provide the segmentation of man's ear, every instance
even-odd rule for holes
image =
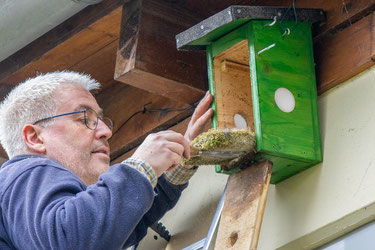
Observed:
[[[22,134],[25,142],[30,151],[33,152],[40,154],[44,154],[46,153],[46,149],[43,138],[42,139],[41,133],[41,129],[39,126],[35,125],[28,124],[23,127]]]

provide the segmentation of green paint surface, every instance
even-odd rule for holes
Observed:
[[[314,66],[312,51],[312,41],[309,23],[299,23],[297,27],[290,35],[282,36],[278,25],[266,26],[267,21],[254,21],[249,24],[249,49],[250,57],[254,63],[250,63],[253,95],[253,99],[259,100],[254,107],[259,132],[257,133],[258,151],[272,152],[277,155],[313,161],[321,160],[320,140],[316,98],[316,86]],[[289,113],[281,111],[276,105],[274,98],[275,91],[280,87],[287,88],[294,96],[296,105],[294,110]],[[274,47],[259,54],[257,53],[267,47],[275,43]],[[295,25],[291,21],[290,26]]]
[[[247,39],[249,47],[249,58],[255,131],[257,142],[257,149],[258,153],[255,160],[267,159],[272,161],[274,165],[271,183],[277,183],[297,173],[322,161],[322,157],[317,108],[317,98],[310,24],[300,22],[290,35],[283,36],[279,25],[268,26],[270,20],[254,20],[245,24],[214,42],[207,47],[207,53],[210,91],[215,97],[213,62],[214,57],[242,40]],[[274,100],[275,91],[281,87],[286,88],[291,91],[295,99],[295,109],[288,113],[281,111],[277,106]],[[293,27],[295,22],[283,22],[284,27]],[[259,54],[258,52],[274,44],[273,47]],[[213,127],[217,127],[217,119],[214,115]],[[223,172],[220,166],[216,166],[216,172]],[[232,170],[229,174],[236,170]]]

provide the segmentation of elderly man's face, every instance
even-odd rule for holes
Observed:
[[[54,124],[50,125],[43,129],[41,134],[44,140],[46,147],[46,156],[57,160],[70,169],[76,174],[88,185],[95,183],[99,175],[105,172],[109,167],[110,158],[109,157],[109,149],[108,140],[112,135],[111,130],[99,119],[98,126],[94,131],[87,128],[83,120],[83,113],[79,113],[81,114],[64,116],[56,118]],[[59,87],[54,94],[61,104],[60,108],[58,109],[57,114],[62,114],[82,110],[86,108],[90,108],[100,114],[100,109],[94,97],[86,90],[71,84],[64,84]]]

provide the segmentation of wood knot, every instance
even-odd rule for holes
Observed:
[[[229,238],[228,239],[228,247],[233,247],[236,242],[238,239],[238,233],[236,232],[232,232]]]

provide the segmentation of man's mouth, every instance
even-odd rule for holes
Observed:
[[[104,154],[109,157],[109,154],[110,152],[108,147],[100,147],[91,152],[94,154]]]

